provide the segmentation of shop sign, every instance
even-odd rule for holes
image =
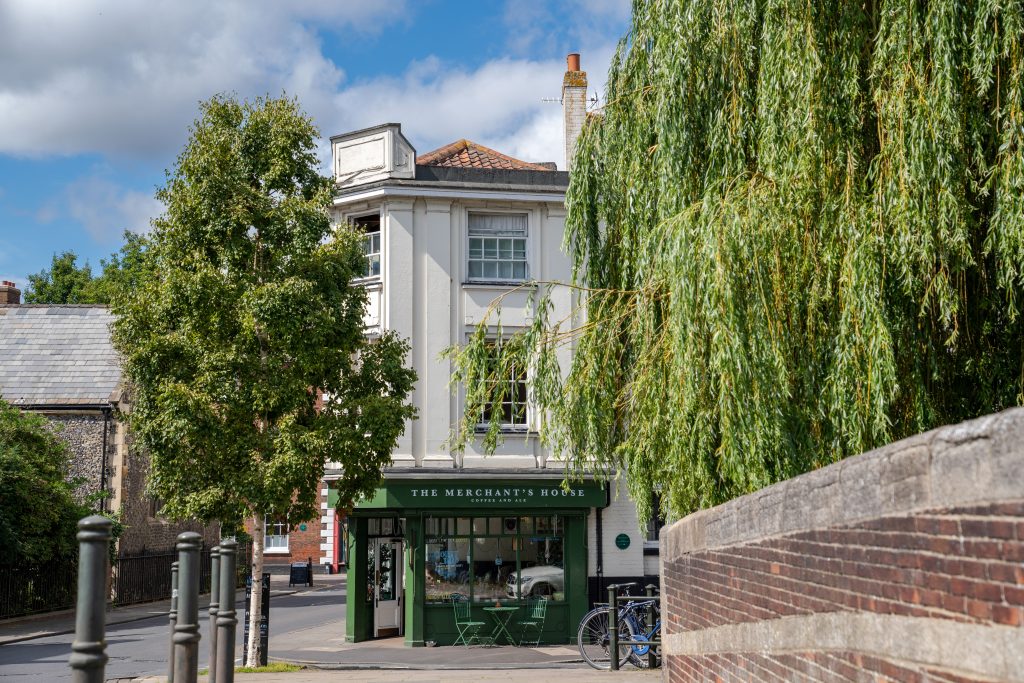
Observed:
[[[575,482],[565,489],[558,480],[536,481],[506,481],[497,480],[475,481],[468,480],[458,481],[425,481],[412,481],[390,482],[379,488],[371,499],[363,501],[356,505],[356,509],[379,509],[384,508],[453,509],[468,508],[487,509],[544,508],[580,508],[601,507],[605,506],[605,494],[600,482]]]

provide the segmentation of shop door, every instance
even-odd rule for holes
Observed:
[[[374,547],[374,637],[402,635],[402,570],[403,544],[401,539],[375,538],[371,539]]]

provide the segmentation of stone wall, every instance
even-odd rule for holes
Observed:
[[[171,522],[156,514],[146,487],[149,465],[149,458],[132,447],[130,438],[125,432],[125,426],[112,416],[106,424],[107,438],[106,462],[107,470],[105,485],[109,495],[106,506],[108,510],[117,510],[125,529],[119,541],[118,550],[120,555],[164,551],[173,547],[177,535],[184,531],[195,531],[202,534],[207,545],[215,545],[219,537],[219,525],[204,526],[194,522]],[[102,411],[97,410],[90,412],[56,412],[44,414],[51,428],[69,447],[71,480],[79,478],[83,481],[76,489],[76,495],[81,500],[99,492],[101,484],[104,420]]]
[[[118,547],[119,554],[126,555],[165,551],[173,548],[178,534],[188,530],[202,534],[205,547],[216,545],[220,537],[220,528],[218,524],[204,526],[197,522],[179,522],[167,520],[159,512],[159,505],[147,492],[146,485],[150,464],[148,456],[133,445],[129,434],[121,443],[125,457],[118,478],[121,488],[121,520],[126,526]]]
[[[1024,681],[1024,409],[1016,409],[912,437],[685,518],[662,531],[661,556],[665,675],[669,681]]]
[[[103,463],[103,447],[104,417],[101,411],[76,413],[51,413],[45,415],[51,428],[68,446],[70,461],[69,479],[80,479],[82,483],[75,489],[78,499],[84,501],[87,496],[99,493]],[[106,462],[108,466],[113,462],[115,447],[112,427],[116,422],[111,418],[107,424],[107,453]],[[106,483],[108,492],[111,484],[108,478]]]

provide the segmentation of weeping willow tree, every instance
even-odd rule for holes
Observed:
[[[539,285],[532,327],[505,337],[493,362],[483,327],[455,356],[456,379],[469,385],[465,424],[474,425],[484,405],[500,400],[504,384],[486,381],[516,356],[528,359],[544,437],[566,453],[574,469],[622,470],[641,506],[652,483],[661,486],[666,506],[677,515],[706,507],[913,433],[1022,403],[1024,338],[1020,312],[1024,267],[1024,3],[1004,0],[832,0],[635,0],[631,30],[610,66],[604,108],[590,118],[579,143],[567,199],[566,245],[581,308],[569,319],[553,319],[549,285]],[[572,365],[560,368],[554,356],[565,343],[575,348]],[[463,427],[457,447],[473,436]]]

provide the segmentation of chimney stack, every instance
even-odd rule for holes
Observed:
[[[21,303],[20,299],[21,291],[17,289],[14,282],[5,280],[0,282],[0,304],[13,304],[17,305]]]
[[[580,53],[570,53],[567,57],[567,70],[563,78],[562,98],[564,125],[564,138],[566,170],[572,172],[572,163],[576,148],[576,142],[585,121],[586,115],[587,77],[586,72],[580,70]]]

